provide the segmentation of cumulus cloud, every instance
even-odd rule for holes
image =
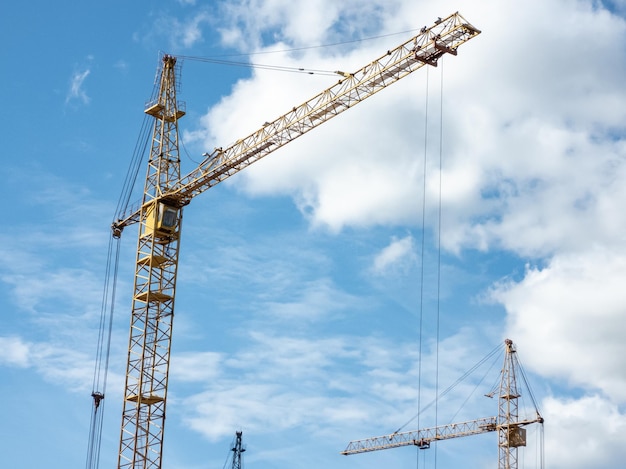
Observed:
[[[586,7],[583,2],[570,9],[559,3],[535,2],[519,16],[517,9],[498,6],[493,15],[475,4],[467,6],[466,17],[486,32],[462,47],[457,57],[444,58],[444,154],[442,173],[443,245],[450,250],[504,248],[524,255],[547,256],[563,246],[576,247],[586,243],[585,231],[604,239],[614,236],[626,222],[620,215],[605,216],[615,210],[624,190],[618,182],[625,169],[621,156],[625,145],[613,132],[624,119],[625,100],[620,79],[626,69],[624,57],[617,56],[608,70],[604,54],[589,54],[589,62],[581,72],[579,48],[563,47],[556,59],[547,53],[538,57],[533,51],[543,50],[547,36],[554,43],[573,45],[581,35],[593,35],[596,49],[608,50],[626,34],[624,21],[605,10]],[[347,226],[416,223],[421,205],[425,103],[424,70],[343,115],[253,166],[238,178],[238,186],[251,194],[290,194],[313,224],[337,231]],[[205,148],[228,145],[334,82],[257,70],[251,78],[238,82],[229,96],[210,109],[196,135],[204,135]],[[318,49],[267,56],[270,61],[298,66],[306,62],[315,68],[329,70],[355,68],[369,62],[390,44],[364,44],[340,57]],[[287,29],[284,25],[297,25],[297,17],[281,4],[270,22],[258,21],[248,35],[259,40],[276,23],[285,37],[258,49],[266,52],[281,47],[276,45],[304,40],[298,32],[304,29],[325,32],[319,41],[331,41],[333,20],[316,28]],[[427,156],[427,211],[436,210],[439,176],[434,147]],[[330,8],[335,18],[352,13],[354,6],[351,2]],[[406,18],[417,16],[409,4],[397,6]],[[429,123],[431,143],[436,140],[439,130],[432,118]],[[386,17],[394,8],[386,8],[379,23],[399,28]],[[258,5],[245,14],[252,16],[264,11]],[[442,68],[429,71],[437,82]],[[431,96],[431,115],[439,112]],[[549,18],[562,17],[565,10],[565,20],[554,22]],[[431,83],[431,94],[439,93],[437,87]],[[510,29],[512,23],[525,25]]]
[[[559,399],[551,397],[544,401],[544,415],[548,423],[545,435],[546,465],[558,469],[572,468],[577,469],[618,467],[623,463],[626,452],[623,443],[623,436],[626,429],[626,418],[617,405],[598,395],[592,395],[574,399]]]
[[[329,43],[328,38],[345,39],[346,35],[362,37],[364,32],[378,27],[385,15],[395,10],[395,2],[383,2],[379,0],[367,2],[349,0],[339,3],[326,0],[317,0],[306,2],[295,2],[287,0],[273,0],[266,2],[255,0],[239,0],[223,4],[222,11],[225,21],[220,26],[220,32],[225,45],[248,51],[264,46],[263,36],[270,32],[272,42],[285,42],[293,46],[308,46]],[[341,28],[353,28],[347,31],[335,29],[339,22]]]
[[[626,251],[602,248],[594,248],[581,253],[555,256],[545,267],[529,266],[523,279],[519,282],[505,281],[493,288],[493,298],[502,303],[507,310],[509,334],[517,340],[526,352],[528,363],[543,375],[564,380],[571,385],[577,386],[592,392],[599,391],[620,403],[626,403],[626,374],[622,358],[626,353],[626,345],[623,339],[626,335],[626,293],[622,287],[626,274]]]
[[[626,254],[623,248],[591,247],[588,251],[556,255],[544,266],[528,266],[523,279],[518,281],[504,280],[493,288],[492,297],[506,308],[508,317],[507,333],[516,339],[524,353],[524,361],[533,371],[555,383],[557,388],[578,389],[583,397],[573,399],[555,390],[555,394],[542,403],[546,426],[546,454],[550,455],[549,465],[559,468],[616,467],[626,455],[620,436],[626,426],[626,414],[621,410],[626,402],[626,375],[622,358],[626,352],[626,346],[623,339],[626,334],[626,298],[623,286],[626,276]]]

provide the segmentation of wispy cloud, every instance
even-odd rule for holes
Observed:
[[[87,68],[87,69],[76,71],[73,74],[70,81],[70,86],[66,98],[66,104],[77,101],[83,104],[87,104],[90,102],[90,98],[87,94],[84,88],[84,83],[86,79],[90,74],[91,70]]]
[[[204,377],[204,389],[185,395],[181,390],[177,404],[185,415],[187,425],[214,441],[232,434],[232,428],[242,427],[254,434],[284,431],[298,427],[306,427],[310,433],[342,432],[347,428],[366,428],[370,426],[392,430],[414,414],[417,395],[417,351],[413,343],[401,342],[394,343],[370,336],[335,336],[323,338],[310,338],[251,331],[246,337],[244,349],[232,354],[223,354],[218,374],[210,373]],[[461,335],[450,339],[453,351],[441,354],[441,382],[452,383],[460,371],[477,358],[466,348],[461,347]],[[466,398],[472,383],[465,387],[456,389],[447,396],[449,415]],[[186,354],[184,360],[176,360],[178,365],[190,366],[194,375],[207,357],[204,353]],[[472,415],[493,414],[493,402],[476,397],[483,402],[472,408]],[[423,390],[425,402],[431,400],[436,389],[429,380],[425,380]],[[424,357],[425,363],[432,363],[434,351],[428,351]],[[215,370],[211,363],[215,357],[208,357],[209,368]],[[188,372],[180,369],[176,372],[186,376]]]
[[[64,385],[73,390],[86,389],[89,384],[92,373],[92,359],[82,351],[78,351],[74,348],[50,342],[29,342],[20,337],[14,336],[0,337],[0,364],[20,368],[33,368],[47,380],[55,384]]]
[[[409,235],[400,239],[394,238],[388,246],[381,250],[374,260],[372,268],[374,272],[380,274],[392,268],[402,268],[402,266],[412,265],[415,258],[414,245],[414,241],[412,236]]]
[[[29,345],[20,338],[18,337],[11,336],[9,337],[0,337],[0,364],[4,365],[22,367],[28,367],[30,362],[29,357]]]
[[[145,39],[166,38],[169,44],[169,47],[175,50],[189,48],[203,40],[203,26],[209,23],[212,17],[207,11],[199,11],[192,15],[183,19],[176,18],[166,13],[160,14],[155,22],[155,27],[145,37]],[[189,1],[181,0],[189,4],[194,4]]]

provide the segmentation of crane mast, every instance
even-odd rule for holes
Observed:
[[[138,240],[125,387],[118,464],[118,468],[161,468],[161,462],[171,343],[171,338],[182,213],[177,201],[166,195],[180,179],[180,162],[178,146],[178,119],[185,114],[176,99],[176,58],[165,54],[162,63],[162,69],[158,98],[144,111],[154,117],[152,142],[139,220]]]
[[[388,435],[352,441],[341,454],[348,455],[388,449],[406,446],[416,446],[422,449],[428,449],[433,442],[497,431],[498,435],[499,458],[498,469],[518,469],[518,448],[526,445],[526,433],[525,426],[535,423],[543,424],[543,419],[536,408],[535,418],[519,420],[518,409],[518,398],[522,396],[518,391],[516,378],[519,366],[514,345],[510,339],[506,339],[504,359],[498,391],[499,397],[498,402],[499,412],[497,417],[488,417],[465,422],[455,423],[406,432],[396,432]]]
[[[231,450],[233,453],[232,458],[232,462],[231,469],[242,469],[242,458],[243,454],[246,450],[242,444],[242,431],[236,431],[236,437],[235,444]]]
[[[139,223],[125,389],[118,462],[118,469],[160,469],[162,454],[176,282],[183,212],[183,208],[196,196],[269,154],[425,65],[436,66],[439,59],[446,53],[456,55],[458,46],[481,33],[457,12],[444,19],[439,18],[430,28],[425,27],[415,36],[353,73],[337,72],[341,77],[336,84],[242,139],[225,148],[217,148],[195,169],[181,178],[178,142],[178,120],[185,115],[184,104],[177,101],[177,59],[169,54],[162,57],[158,97],[144,110],[154,118],[152,142],[142,202],[139,208],[130,209],[112,224],[113,237],[119,238],[126,226]]]
[[[511,339],[506,339],[505,344],[506,349],[499,391],[498,437],[499,455],[498,469],[516,469],[518,466],[518,447],[526,445],[526,431],[518,421],[519,411],[518,398],[522,395],[518,392],[517,381],[517,359],[516,350]],[[539,415],[538,418],[543,421]]]

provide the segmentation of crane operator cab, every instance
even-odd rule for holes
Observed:
[[[171,239],[177,228],[178,216],[178,209],[161,202],[157,202],[146,209],[146,223],[143,229],[143,235],[145,236],[153,234],[157,238],[167,238]]]

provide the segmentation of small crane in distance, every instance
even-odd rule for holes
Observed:
[[[184,207],[196,196],[304,134],[398,81],[425,65],[435,66],[444,54],[456,55],[458,47],[481,33],[457,12],[444,19],[439,18],[432,26],[423,28],[418,34],[353,73],[336,72],[341,76],[337,83],[249,135],[224,148],[217,148],[187,175],[181,176],[179,149],[178,121],[185,115],[184,103],[177,101],[177,58],[171,55],[163,55],[158,91],[144,112],[153,117],[152,139],[142,201],[138,208],[123,208],[112,225],[112,237],[119,238],[127,226],[138,223],[138,240],[131,311],[130,329],[118,461],[118,469],[161,469],[176,284]]]
[[[478,419],[466,422],[453,423],[435,427],[406,432],[398,432],[388,435],[352,441],[341,454],[348,455],[388,449],[406,446],[416,446],[421,449],[428,449],[432,442],[449,439],[497,431],[499,452],[498,469],[518,469],[518,448],[526,445],[526,433],[525,426],[536,423],[543,424],[544,420],[540,414],[535,402],[535,416],[520,420],[518,400],[521,396],[517,383],[519,374],[526,381],[517,357],[517,353],[513,343],[510,339],[505,339],[505,353],[498,392],[498,399],[499,409],[498,416]],[[525,384],[532,397],[528,383]]]
[[[247,450],[242,444],[242,431],[236,431],[235,443],[231,449],[232,453],[232,460],[231,469],[242,469],[243,465],[242,460],[243,453]]]

